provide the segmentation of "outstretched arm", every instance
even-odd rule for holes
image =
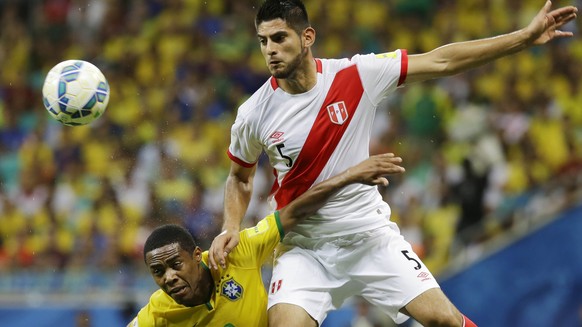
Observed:
[[[520,51],[531,46],[544,44],[556,38],[571,37],[574,33],[558,30],[565,24],[575,19],[577,14],[577,8],[572,6],[563,7],[551,11],[551,1],[547,1],[544,6],[533,19],[528,26],[515,32],[495,37],[471,41],[448,44],[424,54],[410,55],[408,59],[408,71],[405,83],[411,83],[446,76],[453,75]]]
[[[398,164],[402,163],[402,159],[390,153],[373,156],[339,174],[316,185],[311,188],[279,211],[279,216],[284,232],[288,231],[302,220],[314,214],[325,204],[327,200],[341,188],[354,183],[361,183],[369,185],[388,185],[388,180],[382,176],[401,173],[406,170]]]
[[[253,187],[253,180],[256,170],[256,166],[249,168],[244,167],[232,161],[229,174],[226,181],[224,199],[224,219],[222,231],[213,241],[209,250],[209,265],[216,270],[219,263],[224,268],[226,265],[226,258],[228,254],[238,243],[240,239],[239,235],[241,223],[249,204]]]

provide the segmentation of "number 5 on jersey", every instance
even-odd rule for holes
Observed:
[[[408,250],[404,250],[400,252],[405,256],[405,257],[407,260],[412,261],[415,263],[414,269],[417,270],[421,269],[422,265],[421,264],[418,260],[414,258],[409,256],[409,252]]]
[[[293,162],[292,158],[288,156],[283,154],[282,148],[284,148],[285,147],[283,143],[279,143],[281,144],[277,144],[276,147],[281,157],[287,161],[286,166],[290,168],[293,164]]]

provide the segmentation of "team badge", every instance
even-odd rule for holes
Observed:
[[[348,119],[348,112],[344,101],[340,101],[342,102],[338,102],[328,105],[327,107],[327,111],[329,115],[331,121],[336,124],[341,125]]]
[[[241,285],[236,282],[233,278],[231,278],[226,281],[222,283],[221,291],[221,295],[226,297],[227,298],[232,301],[236,301],[240,299],[242,297],[243,293],[243,289]]]
[[[271,294],[275,294],[278,290],[279,291],[282,285],[282,280],[280,280],[272,282],[271,286],[270,291]]]

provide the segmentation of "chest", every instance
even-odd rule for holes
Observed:
[[[186,327],[217,326],[215,327],[267,326],[267,295],[260,276],[248,276],[243,272],[240,278],[236,275],[226,274],[216,280],[214,293],[208,303],[194,307],[187,307],[175,305],[165,306],[155,314],[156,325],[165,326]]]
[[[263,150],[268,156],[271,166],[281,173],[284,173],[292,168],[300,157],[310,161],[319,156],[323,150],[333,154],[336,147],[341,148],[365,146],[365,137],[370,129],[373,121],[374,113],[363,94],[363,90],[357,83],[348,90],[341,91],[320,90],[319,94],[308,94],[275,100],[266,108],[260,123],[256,127],[256,134]]]

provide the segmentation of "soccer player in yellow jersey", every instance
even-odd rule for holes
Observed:
[[[148,304],[142,308],[128,327],[194,326],[239,327],[256,327],[267,326],[267,295],[262,282],[261,267],[283,237],[285,232],[289,230],[301,220],[313,214],[324,204],[326,200],[340,188],[353,183],[361,183],[369,185],[387,185],[388,181],[383,175],[400,173],[405,170],[400,165],[401,159],[391,154],[381,154],[370,158],[334,177],[317,184],[286,206],[262,219],[256,226],[240,231],[240,243],[229,255],[229,263],[226,268],[208,269],[208,252],[202,252],[188,231],[177,225],[164,225],[155,229],[147,239],[144,246],[144,260],[154,280],[160,289],[153,293]],[[269,287],[278,288],[282,286],[274,284]]]

